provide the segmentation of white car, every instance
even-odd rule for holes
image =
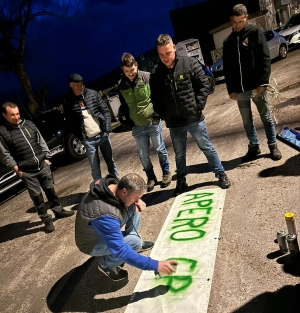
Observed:
[[[300,44],[300,12],[299,14],[293,15],[286,24],[282,27],[280,32],[279,32],[285,39],[288,43],[289,45]]]

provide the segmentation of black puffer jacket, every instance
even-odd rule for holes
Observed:
[[[233,32],[224,40],[223,47],[223,64],[226,83],[229,94],[234,93],[241,93],[255,89],[260,86],[268,86],[271,69],[271,63],[268,46],[262,29],[255,25],[248,24],[239,32]]]
[[[203,70],[195,58],[191,57],[176,56],[174,67],[172,69],[168,68],[161,62],[156,67],[151,75],[150,80],[151,96],[155,112],[163,119],[165,120],[167,127],[181,127],[196,121],[199,121],[204,119],[202,112],[206,103],[209,90],[209,82]]]
[[[84,125],[84,121],[80,104],[82,102],[84,102],[86,107],[91,111],[92,115],[96,116],[99,119],[101,131],[106,132],[111,132],[111,116],[108,108],[105,101],[101,98],[98,92],[92,89],[84,88],[82,95],[78,96],[75,95],[71,89],[63,101],[64,114],[74,135],[79,139],[82,140],[86,138],[86,135]]]

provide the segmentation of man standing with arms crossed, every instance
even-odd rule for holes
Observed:
[[[224,41],[223,46],[223,63],[226,83],[228,92],[230,99],[237,100],[238,106],[249,142],[248,147],[248,151],[242,159],[242,163],[255,159],[261,152],[259,145],[260,144],[254,124],[251,108],[251,99],[255,103],[265,130],[271,157],[274,160],[280,160],[282,156],[277,146],[275,126],[269,110],[269,105],[266,92],[271,71],[271,63],[268,46],[262,29],[255,25],[247,24],[248,16],[246,7],[242,4],[237,4],[233,9],[230,17],[233,31]]]
[[[195,58],[184,56],[178,56],[176,53],[176,47],[171,38],[168,34],[162,34],[157,39],[157,49],[160,61],[151,76],[150,83],[152,98],[154,109],[165,122],[167,127],[170,128],[170,134],[176,156],[177,178],[177,183],[174,195],[176,196],[182,193],[187,188],[186,177],[186,152],[187,132],[189,132],[199,147],[206,157],[211,168],[223,189],[229,188],[231,184],[219,159],[218,155],[209,138],[202,112],[206,104],[209,88],[208,80],[203,70]]]
[[[74,135],[83,142],[87,152],[87,156],[91,166],[93,180],[101,179],[100,160],[98,152],[99,147],[107,165],[108,171],[111,174],[118,177],[118,173],[117,168],[112,156],[112,149],[109,134],[111,130],[111,116],[106,104],[97,91],[85,87],[83,83],[83,78],[78,74],[72,74],[69,79],[69,85],[70,89],[63,102],[64,114]]]
[[[138,64],[130,53],[124,53],[121,59],[121,67],[124,73],[124,74],[118,84],[118,89],[120,101],[121,102],[120,111],[126,114],[129,109],[129,115],[134,124],[132,131],[132,134],[136,142],[140,160],[148,179],[147,186],[147,192],[152,191],[157,183],[157,179],[150,159],[149,148],[149,140],[151,139],[154,148],[158,155],[163,176],[162,177],[161,188],[164,188],[170,185],[172,179],[172,175],[170,171],[170,166],[167,152],[162,135],[162,124],[158,115],[154,112],[151,97],[151,93],[149,83],[150,73],[138,70]]]

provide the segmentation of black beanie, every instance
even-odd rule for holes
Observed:
[[[81,77],[79,74],[73,73],[75,74],[70,75],[69,82],[73,82],[77,83],[83,81],[82,75]]]

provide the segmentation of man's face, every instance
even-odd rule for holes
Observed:
[[[84,85],[83,84],[82,82],[72,82],[71,81],[70,86],[74,94],[77,95],[77,96],[82,94]]]
[[[157,46],[157,49],[159,57],[163,64],[165,64],[168,68],[172,68],[174,66],[175,60],[176,54],[175,56],[176,46],[171,42],[164,46]]]
[[[128,193],[126,189],[124,188],[122,191],[123,198],[122,200],[126,208],[127,207],[128,207],[134,203],[137,203],[139,199],[143,196],[143,192],[139,191],[138,192]]]
[[[131,81],[133,81],[135,78],[137,74],[138,69],[138,65],[136,61],[131,68],[126,66],[121,67],[126,77]]]
[[[248,19],[248,15],[242,14],[244,15],[238,16],[232,16],[230,17],[234,31],[238,32],[242,30],[245,26]]]
[[[6,114],[4,113],[2,113],[3,116],[6,120],[8,122],[15,125],[18,125],[20,119],[20,115],[18,107],[12,108],[7,106],[6,109]]]

